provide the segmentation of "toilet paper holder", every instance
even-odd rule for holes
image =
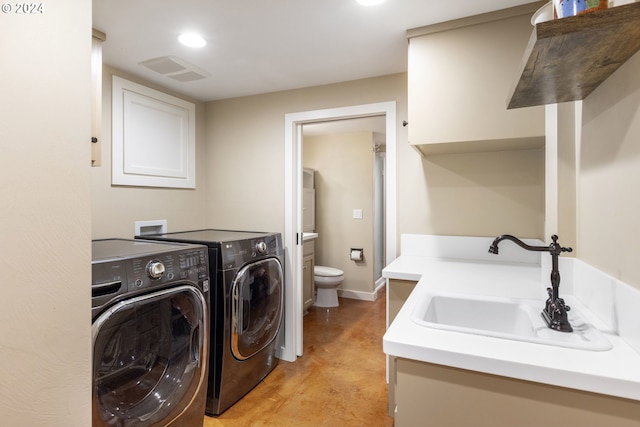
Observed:
[[[363,250],[363,248],[351,248],[350,251],[350,260],[355,261],[363,261],[364,257]]]

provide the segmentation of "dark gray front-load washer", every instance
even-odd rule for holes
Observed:
[[[205,246],[118,239],[92,241],[92,327],[93,349],[92,386],[92,427],[169,427],[202,426],[205,413],[209,350],[209,273],[208,252]]]
[[[139,237],[143,239],[201,244],[208,246],[211,276],[216,278],[211,295],[212,316],[211,321],[211,353],[206,412],[211,415],[219,415],[245,395],[277,366],[276,348],[279,342],[278,335],[283,317],[284,292],[283,259],[284,253],[280,233],[270,233],[206,229]]]

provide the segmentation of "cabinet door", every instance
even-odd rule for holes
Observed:
[[[315,189],[303,188],[303,202],[302,206],[303,212],[303,231],[308,232],[313,232],[315,229]]]
[[[312,306],[314,302],[314,256],[313,255],[309,256],[305,256],[303,259],[303,307],[306,314],[308,308]]]
[[[523,51],[527,45],[531,33],[530,14],[455,28],[448,31],[433,32],[409,38],[408,84],[409,142],[425,154],[436,154],[444,152],[483,151],[504,147],[532,148],[541,146],[544,140],[544,110],[538,107],[507,110],[507,98],[510,91],[514,73],[518,71]]]

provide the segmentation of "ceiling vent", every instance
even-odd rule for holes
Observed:
[[[165,76],[181,82],[185,82],[197,80],[209,77],[208,73],[185,61],[175,57],[168,56],[145,60],[139,64],[142,65],[156,72]]]

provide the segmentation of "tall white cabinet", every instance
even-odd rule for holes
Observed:
[[[315,296],[314,276],[315,256],[315,238],[310,239],[304,239],[303,246],[303,308],[306,315],[310,306],[313,305]],[[315,232],[315,193],[314,176],[315,172],[313,169],[303,168],[303,230],[304,234]]]

